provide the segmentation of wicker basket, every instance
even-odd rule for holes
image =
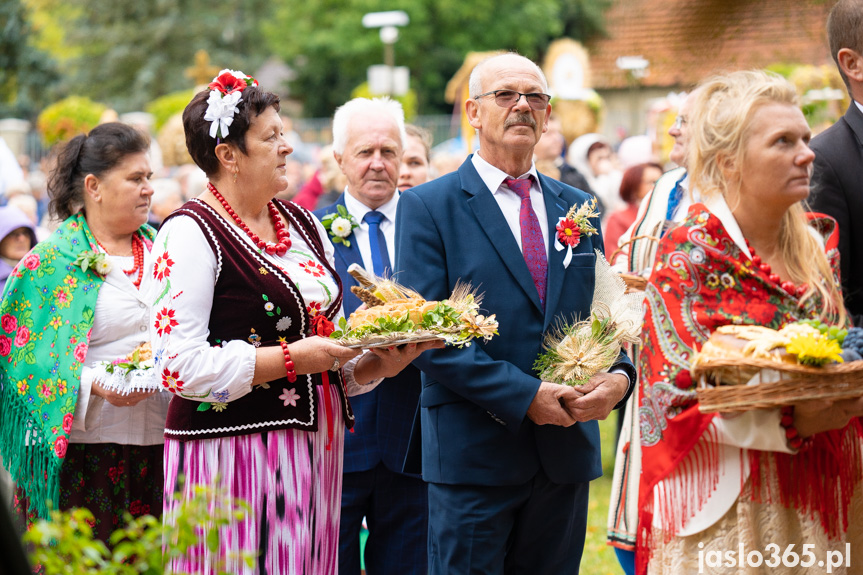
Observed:
[[[626,273],[620,273],[619,276],[626,283],[626,293],[631,293],[637,291],[645,291],[648,282],[647,278],[634,274]]]
[[[625,272],[619,274],[626,284],[627,288],[625,292],[630,293],[638,291],[644,291],[648,283],[647,278],[634,273]],[[659,238],[651,235],[642,235],[631,238],[618,247],[613,253],[608,261],[613,265],[619,255],[627,250],[628,246],[637,240],[648,240],[652,242],[659,242]]]
[[[863,361],[817,367],[779,363],[767,359],[749,358],[742,360],[738,358],[724,359],[711,359],[700,362],[692,371],[693,379],[700,381],[696,391],[700,410],[706,413],[720,412],[729,413],[785,406],[809,400],[837,400],[863,397]],[[778,373],[779,379],[775,381],[766,381],[751,385],[746,385],[752,377],[762,373],[766,369]]]

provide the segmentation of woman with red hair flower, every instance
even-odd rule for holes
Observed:
[[[252,77],[226,69],[186,107],[183,117],[187,146],[194,161],[209,177],[208,189],[166,219],[155,242],[157,288],[153,290],[153,322],[157,325],[156,366],[173,395],[165,430],[165,516],[167,522],[182,501],[193,498],[198,486],[216,487],[216,497],[240,498],[249,504],[249,512],[234,524],[220,528],[218,549],[202,541],[186,557],[171,559],[170,572],[291,573],[335,574],[337,565],[344,427],[354,424],[347,396],[371,390],[381,378],[395,375],[431,344],[409,345],[401,349],[376,350],[363,356],[326,338],[342,313],[341,285],[333,263],[334,249],[323,226],[310,212],[294,204],[272,199],[288,185],[284,162],[292,150],[284,136],[277,95],[260,90]],[[256,557],[250,567],[244,556]]]

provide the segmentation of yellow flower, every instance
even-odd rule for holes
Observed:
[[[21,380],[17,382],[17,390],[20,395],[23,395],[27,393],[28,389],[28,384],[26,380]]]
[[[706,279],[706,284],[709,289],[716,289],[720,284],[720,280],[718,275],[714,273],[710,273]]]
[[[221,412],[227,408],[229,404],[225,403],[214,402],[213,404],[212,402],[212,407],[215,412]]]
[[[801,364],[815,366],[822,366],[832,361],[841,363],[844,359],[840,356],[841,348],[837,341],[829,339],[823,335],[806,334],[799,335],[790,340],[786,347],[786,351],[791,354],[796,355],[798,360]]]
[[[56,316],[49,321],[49,326],[54,327],[52,328],[58,329],[62,326],[63,322],[60,316]]]
[[[491,339],[493,335],[498,335],[498,323],[494,314],[486,317],[485,316],[473,313],[462,316],[463,327],[466,332],[475,337],[481,337],[487,340]]]

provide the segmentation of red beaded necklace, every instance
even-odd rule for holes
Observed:
[[[139,289],[143,277],[144,247],[143,241],[138,233],[133,234],[131,239],[133,260],[133,267],[128,270],[123,270],[126,275],[134,275],[137,271],[137,276],[133,283],[134,286]],[[97,238],[96,240],[101,249],[107,254],[108,252]]]
[[[767,275],[769,280],[774,283],[779,285],[783,290],[790,294],[800,297],[808,291],[808,285],[804,284],[799,286],[788,280],[782,281],[778,274],[772,273],[772,269],[770,265],[762,261],[761,257],[757,255],[747,239],[746,245],[751,255],[751,262]]]
[[[211,192],[237,224],[252,240],[257,247],[271,255],[275,255],[284,256],[291,247],[291,242],[289,233],[281,219],[280,214],[278,209],[272,201],[268,202],[268,208],[278,240],[275,244],[261,240],[259,236],[250,230],[243,220],[239,216],[212,183],[208,183],[208,188]]]

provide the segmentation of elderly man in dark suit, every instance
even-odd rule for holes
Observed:
[[[345,434],[344,473],[340,535],[339,572],[344,575],[360,575],[359,537],[363,516],[367,518],[369,534],[365,550],[365,563],[367,575],[418,573],[426,572],[427,504],[426,485],[419,476],[402,473],[412,423],[417,409],[421,383],[419,371],[410,365],[397,376],[386,380],[370,393],[350,398],[356,419],[353,433]],[[346,270],[354,262],[379,275],[390,274],[392,269],[399,169],[406,139],[403,111],[399,103],[391,100],[355,98],[336,110],[333,125],[335,157],[348,182],[345,192],[336,203],[314,212],[321,219],[343,207],[357,225],[346,238],[332,231],[339,225],[331,226],[335,249],[336,269],[346,288],[358,283]],[[349,316],[362,302],[345,288],[344,313]]]
[[[622,353],[610,373],[598,374],[580,390],[539,380],[532,368],[547,330],[558,321],[589,317],[594,285],[595,249],[602,249],[601,234],[583,235],[566,266],[563,252],[554,248],[555,227],[571,206],[590,201],[590,195],[537,173],[532,161],[534,146],[545,129],[550,108],[545,77],[532,61],[511,53],[484,60],[472,73],[466,109],[471,124],[479,133],[480,149],[455,172],[401,193],[396,226],[397,261],[400,281],[432,300],[447,298],[458,280],[469,281],[484,292],[483,308],[498,315],[500,336],[464,349],[433,350],[425,361],[415,361],[423,373],[421,408],[423,478],[429,483],[429,569],[432,574],[502,573],[577,574],[585,536],[589,481],[601,475],[597,419],[604,419],[614,407],[623,405],[635,380],[634,369]]]
[[[811,147],[816,154],[811,182],[810,204],[815,211],[826,213],[836,219],[839,225],[839,245],[842,281],[846,307],[856,326],[863,326],[863,218],[863,0],[839,0],[828,15],[827,27],[830,49],[853,101],[843,118],[812,140]]]

